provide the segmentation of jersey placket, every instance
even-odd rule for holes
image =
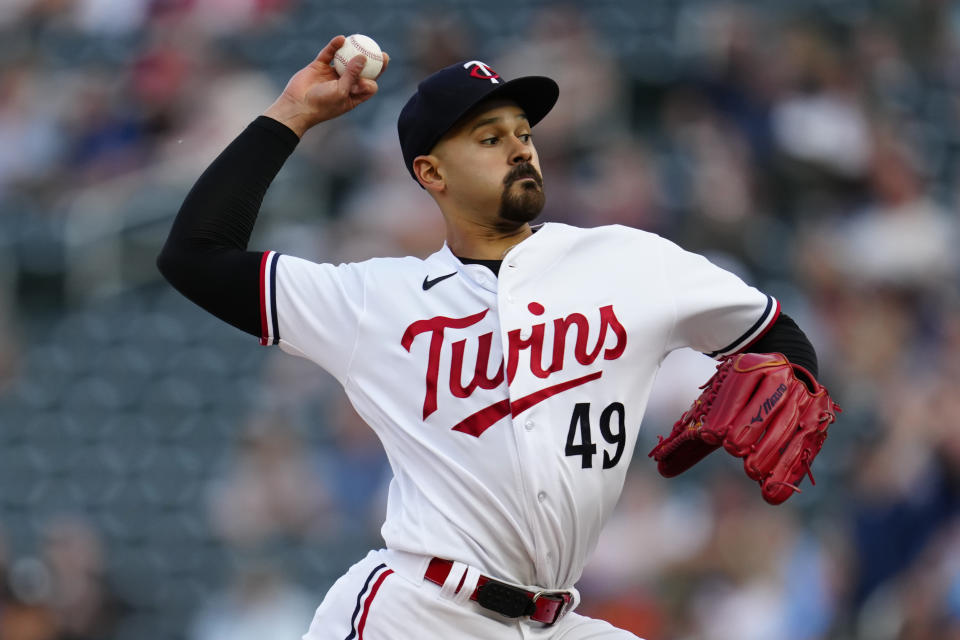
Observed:
[[[531,494],[531,480],[524,470],[530,468],[532,463],[530,442],[523,439],[518,426],[525,421],[525,417],[510,418],[514,443],[514,451],[509,452],[513,474],[520,484],[519,490],[524,499],[519,501],[525,511],[520,516],[528,528],[537,566],[540,567],[545,558],[542,552],[544,545],[537,524],[540,514],[535,511],[535,502],[528,499]],[[516,307],[514,295],[508,295],[509,300],[503,296],[506,261],[504,261],[498,277],[486,266],[475,264],[461,264],[459,268],[464,276],[478,286],[494,294],[495,302],[491,311],[497,314],[505,368],[508,346],[507,337],[502,310],[505,304],[509,307]],[[508,393],[512,402],[514,398],[512,386],[508,385]]]
[[[537,423],[538,414],[546,411],[531,407],[517,415],[511,415],[512,431],[517,448],[523,504],[527,511],[525,517],[531,531],[535,555],[536,583],[543,584],[555,574],[556,552],[548,547],[543,531],[544,523],[554,519],[551,515],[551,496],[546,490],[537,471],[544,458],[549,459],[550,436],[547,430]],[[531,326],[541,320],[529,312],[527,296],[523,291],[523,282],[530,275],[529,262],[524,256],[526,247],[517,245],[507,253],[500,270],[498,298],[501,333],[506,363],[509,358],[509,332],[513,329],[520,329],[520,339],[528,339],[531,334]],[[535,391],[531,386],[535,379],[530,376],[530,350],[521,350],[515,378],[508,385],[511,403]]]

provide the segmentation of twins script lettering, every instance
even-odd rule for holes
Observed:
[[[581,365],[593,364],[602,354],[605,360],[614,360],[621,356],[627,344],[627,333],[616,316],[612,304],[599,308],[599,330],[594,344],[589,346],[590,322],[586,315],[577,312],[552,321],[553,333],[549,364],[544,365],[543,357],[546,346],[546,322],[534,324],[530,329],[528,337],[524,338],[520,329],[507,331],[507,352],[491,375],[489,360],[495,334],[488,332],[477,336],[476,363],[466,363],[467,372],[472,368],[472,376],[468,384],[463,384],[467,338],[449,343],[451,358],[448,387],[454,398],[469,398],[477,388],[494,390],[506,380],[510,384],[516,375],[521,351],[530,350],[530,372],[540,379],[565,369],[568,334],[575,330],[573,357]],[[402,337],[401,345],[409,352],[418,335],[430,334],[429,352],[425,378],[425,392],[422,415],[424,420],[437,410],[441,358],[445,344],[445,330],[463,329],[479,323],[490,310],[484,310],[462,318],[439,316],[409,324]],[[481,410],[456,425],[453,429],[477,435],[505,415],[516,414],[551,395],[600,377],[603,373],[598,371],[582,378],[552,386],[513,402],[506,400]],[[540,303],[531,302],[527,309],[535,316],[544,315],[545,309]],[[611,332],[615,343],[606,347]]]

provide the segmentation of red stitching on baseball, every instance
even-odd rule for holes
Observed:
[[[382,55],[373,53],[367,50],[356,40],[354,36],[350,36],[349,40],[353,46],[357,48],[362,54],[377,61],[382,61]]]

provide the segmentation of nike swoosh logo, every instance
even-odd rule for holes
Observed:
[[[518,399],[512,403],[508,398],[478,411],[466,418],[451,429],[477,437],[494,424],[508,415],[515,417],[524,411],[554,395],[595,380],[602,376],[602,370],[585,376],[550,386]]]
[[[428,275],[425,277],[422,286],[423,290],[426,291],[435,285],[442,281],[455,275],[458,272],[454,272],[449,274],[444,275],[431,280]]]

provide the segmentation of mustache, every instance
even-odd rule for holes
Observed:
[[[504,179],[504,184],[508,185],[517,180],[527,178],[531,178],[536,182],[538,186],[543,187],[543,182],[542,177],[533,165],[529,163],[524,163],[516,166],[510,170]]]

